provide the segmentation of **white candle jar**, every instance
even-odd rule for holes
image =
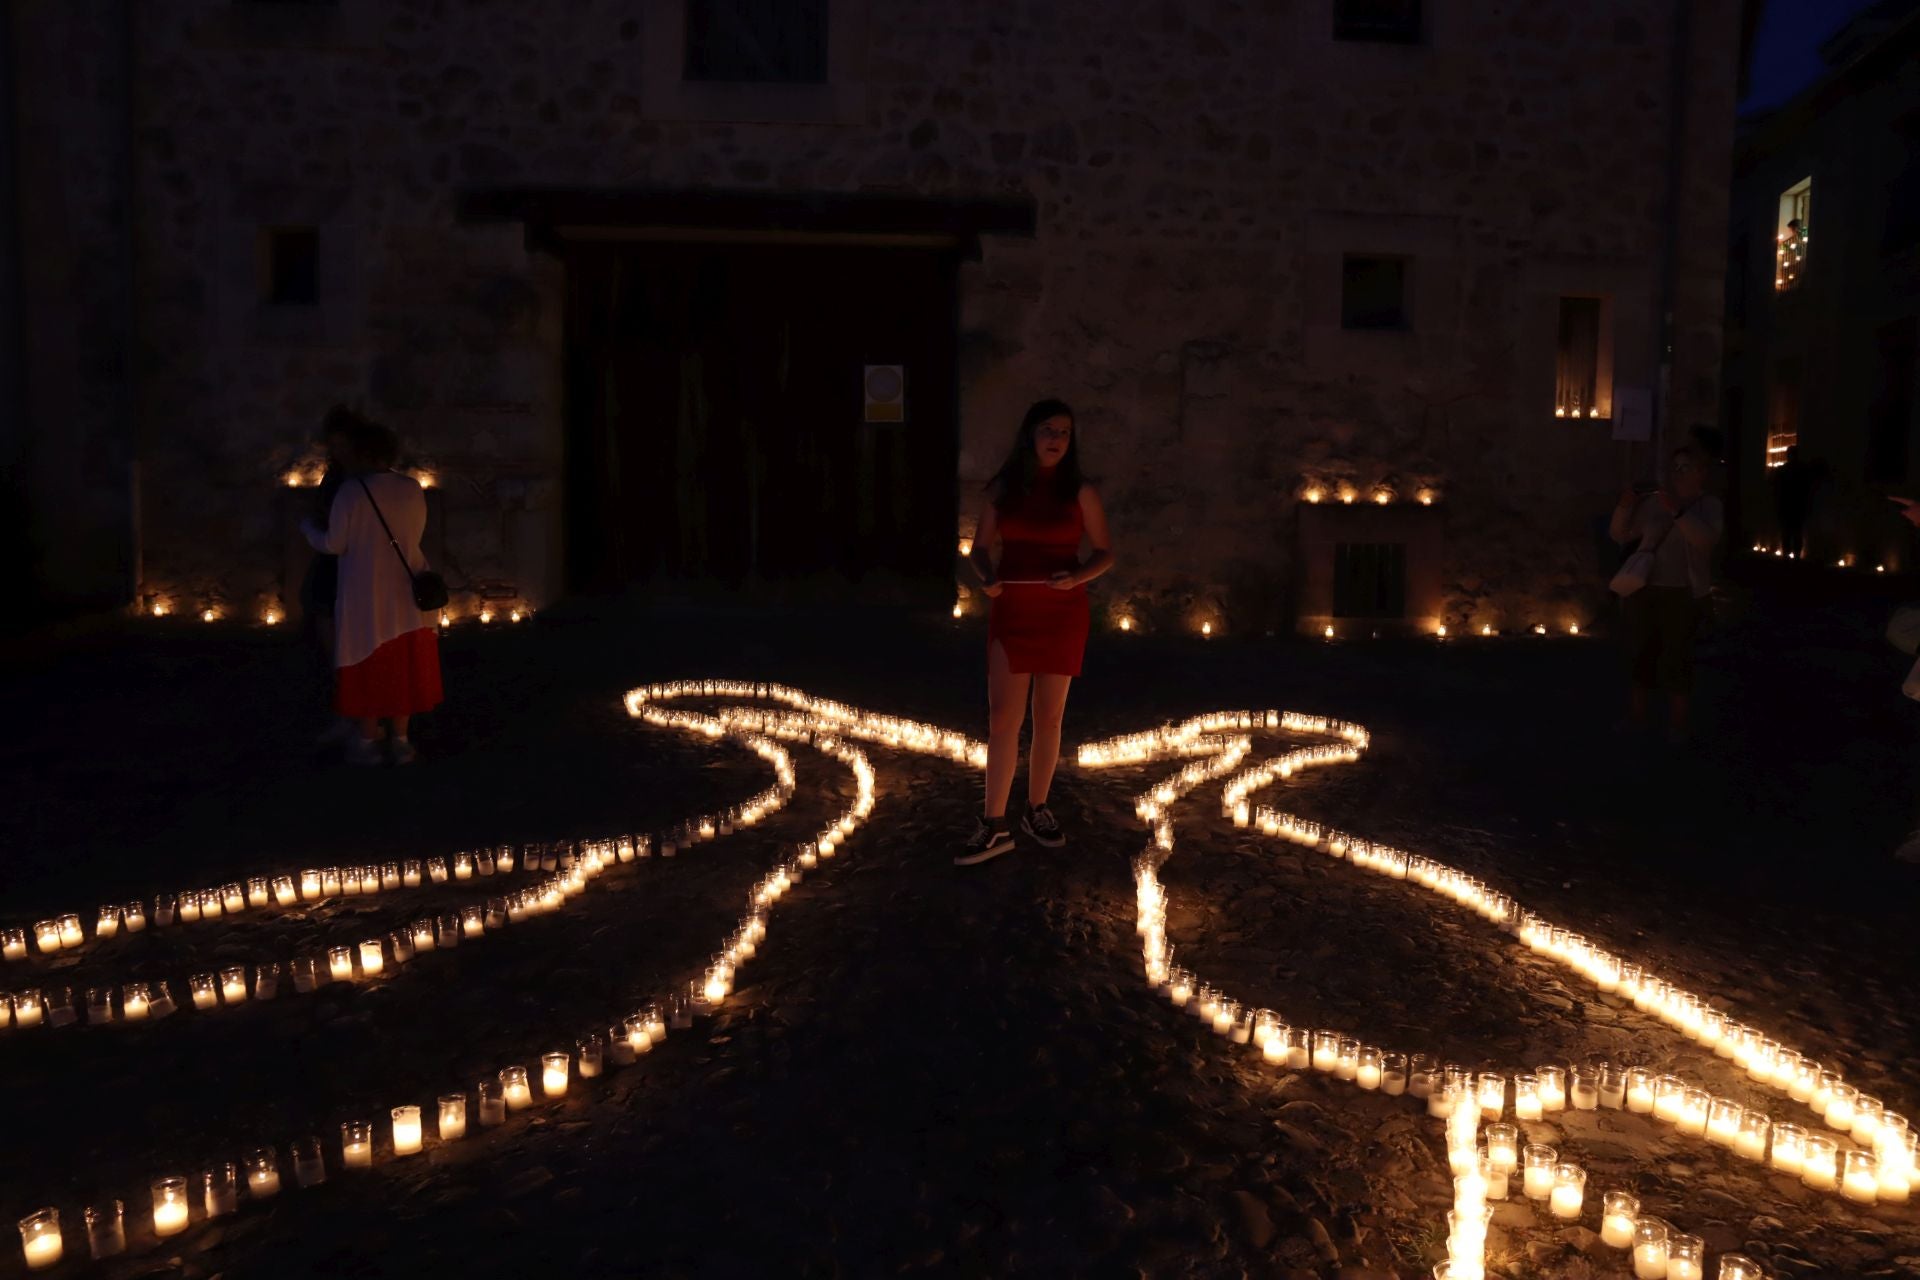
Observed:
[[[124,1203],[117,1199],[111,1199],[88,1207],[84,1212],[90,1255],[95,1261],[125,1253]]]
[[[189,977],[189,986],[193,1007],[197,1010],[210,1010],[218,1005],[218,991],[215,974],[196,974]]]
[[[443,857],[434,857],[427,860],[427,871],[430,882],[436,884],[445,883],[449,877],[446,863]]]
[[[478,1122],[481,1127],[492,1127],[504,1122],[506,1115],[503,1082],[496,1080],[480,1080],[475,1087],[478,1104]]]
[[[1551,1213],[1554,1218],[1565,1221],[1577,1220],[1581,1216],[1587,1173],[1580,1165],[1562,1162],[1555,1166],[1549,1204]]]
[[[1772,1147],[1770,1163],[1772,1168],[1797,1178],[1802,1174],[1806,1157],[1806,1145],[1809,1134],[1807,1129],[1798,1125],[1786,1123],[1774,1126],[1772,1130]]]
[[[38,949],[43,954],[52,954],[62,949],[60,922],[54,918],[37,922],[34,927],[34,932]]]
[[[1399,1053],[1382,1053],[1381,1058],[1380,1073],[1380,1086],[1381,1092],[1390,1096],[1399,1096],[1408,1092],[1408,1063],[1406,1055]]]
[[[219,892],[222,905],[227,913],[236,914],[243,911],[248,905],[246,894],[241,885],[237,883],[231,883],[222,887]]]
[[[123,1017],[128,1021],[144,1021],[149,1017],[151,998],[148,986],[143,983],[128,983],[122,987],[122,1007]]]
[[[120,909],[115,903],[100,906],[98,911],[95,937],[101,939],[112,938],[118,933],[120,925]]]
[[[1527,1144],[1522,1151],[1523,1192],[1528,1199],[1547,1200],[1552,1195],[1555,1179],[1555,1167],[1558,1162],[1558,1153],[1554,1147],[1543,1144]]]
[[[318,965],[314,957],[309,955],[295,958],[289,965],[290,977],[295,992],[301,994],[311,993],[318,984]]]
[[[150,1005],[150,1016],[156,1020],[169,1016],[176,1008],[169,984],[165,979],[154,983],[152,987],[152,997]]]
[[[348,1121],[341,1124],[342,1167],[349,1170],[371,1168],[373,1161],[373,1136],[371,1123],[363,1121]]]
[[[324,895],[324,883],[322,873],[317,869],[306,869],[301,872],[299,897],[304,901],[317,901]]]
[[[238,1207],[239,1172],[231,1162],[219,1162],[202,1172],[201,1178],[202,1200],[206,1216],[210,1219],[234,1213]]]
[[[290,906],[299,901],[293,878],[285,874],[271,878],[271,895],[274,903],[282,908]]]
[[[328,972],[330,980],[336,982],[351,981],[353,974],[352,951],[348,948],[341,945],[328,949]]]
[[[1535,1075],[1537,1079],[1540,1104],[1545,1112],[1558,1112],[1565,1109],[1567,1101],[1567,1081],[1565,1068],[1553,1065],[1545,1065],[1536,1068]]]
[[[1478,1075],[1475,1088],[1478,1106],[1482,1117],[1491,1120],[1498,1119],[1505,1110],[1506,1078],[1503,1074],[1489,1072]]]
[[[1539,1093],[1539,1082],[1536,1075],[1529,1073],[1516,1074],[1513,1081],[1514,1097],[1514,1116],[1520,1121],[1538,1121],[1542,1118],[1543,1106]]]
[[[155,897],[154,910],[154,920],[156,925],[164,927],[173,923],[176,917],[176,900],[174,895],[162,894]]]
[[[1702,1136],[1706,1134],[1711,1097],[1705,1090],[1689,1088],[1684,1092],[1681,1110],[1676,1126],[1680,1133],[1692,1136]]]
[[[1622,1069],[1603,1064],[1599,1069],[1599,1103],[1602,1108],[1619,1110],[1625,1107],[1628,1073]]]
[[[1718,1280],[1768,1280],[1768,1273],[1761,1265],[1746,1255],[1726,1254],[1721,1257],[1718,1270]]]
[[[1584,1111],[1594,1111],[1600,1107],[1600,1087],[1602,1071],[1595,1068],[1576,1068],[1571,1071],[1568,1086],[1568,1100],[1574,1109]]]
[[[0,956],[7,961],[17,961],[27,958],[28,952],[25,929],[11,928],[0,931]]]
[[[1834,1139],[1818,1134],[1809,1134],[1805,1142],[1805,1153],[1802,1165],[1801,1179],[1805,1185],[1816,1190],[1830,1191],[1837,1188],[1839,1180],[1838,1144]]]
[[[419,888],[423,881],[422,862],[418,859],[410,859],[402,861],[401,868],[401,882],[403,888]]]
[[[1771,1127],[1770,1117],[1763,1113],[1747,1108],[1742,1113],[1738,1130],[1735,1135],[1733,1145],[1735,1153],[1742,1158],[1755,1162],[1762,1162],[1766,1157]]]
[[[60,945],[64,948],[71,949],[83,945],[86,939],[78,915],[68,914],[59,918]]]
[[[1687,1087],[1684,1081],[1678,1077],[1670,1075],[1662,1075],[1655,1081],[1653,1111],[1656,1119],[1672,1124],[1678,1124],[1686,1103]]]
[[[1630,1248],[1634,1242],[1634,1234],[1640,1208],[1640,1201],[1628,1192],[1615,1190],[1603,1194],[1600,1238],[1603,1244],[1611,1248],[1623,1250]]]
[[[507,1110],[513,1113],[525,1109],[531,1105],[532,1099],[526,1068],[522,1066],[511,1066],[500,1071],[500,1083]]]
[[[423,1145],[423,1133],[420,1107],[416,1105],[404,1105],[391,1108],[390,1115],[392,1144],[395,1157],[403,1157],[419,1153]]]
[[[222,1000],[229,1005],[244,1002],[248,997],[245,967],[234,966],[221,969],[219,977]]]
[[[439,1139],[444,1143],[464,1139],[467,1127],[467,1100],[465,1094],[440,1095],[437,1102],[437,1130]]]
[[[1843,1154],[1841,1165],[1841,1193],[1848,1200],[1863,1204],[1877,1203],[1879,1187],[1878,1159],[1872,1152],[1849,1150]]]
[[[1669,1224],[1658,1218],[1641,1218],[1634,1228],[1632,1242],[1632,1258],[1636,1280],[1664,1280],[1668,1267],[1671,1230]]]
[[[1381,1089],[1384,1082],[1384,1055],[1377,1046],[1364,1046],[1359,1049],[1356,1063],[1355,1078],[1356,1083],[1365,1090],[1374,1091]],[[1404,1072],[1400,1078],[1404,1084]]]
[[[326,1168],[322,1144],[319,1138],[310,1137],[294,1141],[292,1151],[295,1179],[300,1187],[307,1188],[326,1182]]]
[[[463,908],[460,916],[462,937],[467,938],[477,938],[483,935],[485,930],[484,908],[478,905],[470,905]]]
[[[456,854],[453,860],[453,878],[457,881],[465,881],[471,879],[474,873],[473,860],[470,854],[462,852]]]
[[[388,862],[381,865],[380,872],[380,883],[383,891],[393,891],[404,887],[401,865],[397,862]],[[487,865],[491,866],[490,858]]]
[[[1667,1243],[1666,1280],[1704,1280],[1704,1242],[1701,1236],[1686,1234],[1670,1234]]]
[[[245,1178],[249,1194],[253,1199],[268,1199],[278,1194],[281,1188],[281,1179],[276,1152],[272,1147],[261,1147],[251,1151],[244,1161]]]
[[[599,1077],[603,1070],[603,1057],[604,1041],[597,1035],[577,1042],[576,1049],[578,1075],[583,1079],[591,1079]]]
[[[189,1224],[188,1180],[182,1176],[168,1176],[153,1181],[150,1188],[152,1200],[152,1221],[156,1236],[166,1238],[183,1232]]]
[[[88,988],[86,995],[87,1022],[93,1025],[103,1024],[111,1021],[113,1016],[111,988]]]
[[[1706,1128],[1706,1137],[1715,1144],[1730,1147],[1734,1144],[1745,1109],[1731,1098],[1717,1097],[1710,1100]]]
[[[1487,1156],[1493,1168],[1504,1174],[1511,1174],[1518,1167],[1520,1149],[1518,1127],[1512,1124],[1497,1123],[1486,1125],[1484,1132]]]
[[[25,1264],[29,1272],[50,1268],[60,1261],[64,1252],[64,1242],[57,1208],[49,1207],[38,1210],[19,1220]]]
[[[384,948],[382,939],[363,940],[359,945],[360,969],[363,977],[379,976],[384,970]]]

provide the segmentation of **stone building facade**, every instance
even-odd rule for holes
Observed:
[[[1737,146],[1731,224],[1725,418],[1734,428],[1742,546],[1769,556],[1797,554],[1824,573],[1914,570],[1911,532],[1886,495],[1911,495],[1920,467],[1920,121],[1920,3],[1874,4],[1824,46],[1829,71],[1796,99],[1747,127]]]
[[[796,288],[899,303],[890,262],[929,261],[931,306],[897,323],[932,335],[905,365],[910,424],[863,423],[857,386],[848,413],[777,410],[792,435],[846,434],[859,479],[821,502],[866,505],[816,557],[914,523],[894,572],[950,582],[952,543],[1031,399],[1071,400],[1124,557],[1102,607],[1138,626],[1244,632],[1336,624],[1518,628],[1586,621],[1596,593],[1593,518],[1648,454],[1613,437],[1711,419],[1718,400],[1728,165],[1742,5],[1736,0],[1606,0],[1583,6],[1453,0],[797,0],[784,11],[748,0],[166,0],[16,0],[5,39],[14,220],[0,277],[19,334],[0,385],[20,411],[5,438],[46,594],[248,618],[292,606],[303,473],[325,407],[353,403],[400,429],[416,467],[435,474],[433,549],[458,589],[454,611],[544,605],[578,588],[601,515],[631,509],[633,489],[587,498],[616,464],[645,484],[646,443],[578,427],[585,400],[645,399],[645,350],[613,344],[587,369],[580,348],[608,273],[632,270],[634,307],[689,244],[763,254],[727,280],[774,279],[810,248],[846,250],[845,266]],[[763,499],[794,469],[763,422],[752,436],[751,500],[709,520],[752,519],[759,556]],[[934,489],[874,514],[859,486],[919,486],[933,470]],[[880,340],[832,360],[890,365]],[[918,422],[932,445],[889,443]]]

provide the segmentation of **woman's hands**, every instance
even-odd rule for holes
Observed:
[[[988,598],[997,598],[1004,590],[1003,584],[996,579],[989,581],[983,580],[981,590]]]
[[[1050,575],[1048,585],[1055,590],[1071,590],[1081,585],[1076,574],[1066,571],[1056,571]]]

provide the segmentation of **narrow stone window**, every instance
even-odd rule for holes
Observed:
[[[1786,466],[1788,451],[1796,446],[1800,401],[1800,368],[1797,360],[1788,358],[1777,361],[1770,372],[1768,395],[1768,431],[1766,449],[1766,465],[1769,469]]]
[[[1776,258],[1775,289],[1784,292],[1797,288],[1803,279],[1810,238],[1811,177],[1807,177],[1783,192],[1779,200],[1779,225],[1776,236]]]
[[[1406,44],[1420,44],[1424,36],[1421,0],[1334,0],[1334,38],[1345,41]]]
[[[1609,418],[1611,414],[1611,346],[1609,335],[1607,299],[1596,296],[1565,296],[1558,299],[1555,417],[1562,418]]]
[[[828,0],[686,0],[684,77],[685,81],[794,84],[824,84],[828,78]]]
[[[1354,330],[1387,330],[1407,328],[1406,289],[1407,262],[1404,258],[1346,255],[1343,262],[1342,297],[1342,327]]]
[[[316,228],[308,227],[267,228],[262,237],[263,250],[262,279],[264,300],[269,304],[298,306],[315,305],[319,302],[319,236]]]
[[[1333,616],[1341,618],[1400,619],[1406,616],[1406,543],[1335,543]]]

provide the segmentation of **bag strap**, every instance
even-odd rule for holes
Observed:
[[[363,476],[356,476],[356,479],[365,493],[389,541],[410,579],[414,576],[414,571],[388,525]]]
[[[1651,554],[1657,552],[1659,548],[1672,533],[1677,525],[1679,519],[1689,511],[1694,503],[1690,502],[1677,511],[1673,513],[1666,528],[1661,531],[1660,536],[1653,541],[1652,546],[1645,545],[1644,534],[1642,540],[1642,545],[1636,550],[1644,550]],[[1653,501],[1652,494],[1642,501]]]

